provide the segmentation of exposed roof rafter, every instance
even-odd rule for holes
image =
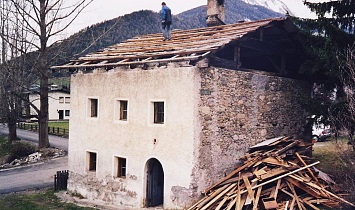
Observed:
[[[121,43],[110,46],[100,51],[94,52],[82,57],[75,59],[64,65],[53,66],[52,69],[94,68],[105,67],[113,68],[119,66],[137,64],[138,65],[147,63],[160,62],[166,63],[167,62],[186,61],[197,60],[202,58],[221,49],[228,44],[237,40],[244,36],[264,27],[272,27],[274,22],[286,22],[290,20],[283,18],[272,18],[263,20],[239,23],[234,24],[187,30],[174,30],[172,33],[172,40],[163,42],[162,34],[151,34],[132,38]]]

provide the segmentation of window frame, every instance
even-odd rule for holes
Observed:
[[[65,102],[66,104],[70,104],[70,97],[65,97]],[[69,99],[69,100],[68,101],[68,99]]]
[[[119,100],[119,120],[123,121],[127,121],[128,119],[128,100]]]
[[[64,103],[64,101],[65,97],[59,97],[58,101],[59,99],[59,103]]]
[[[114,156],[114,168],[113,177],[116,178],[126,178],[127,174],[127,158],[120,156]]]
[[[156,101],[154,102],[153,103],[153,123],[156,124],[165,124],[165,102],[163,101]]]
[[[98,161],[98,156],[97,152],[91,151],[86,151],[87,162],[86,167],[86,171],[89,172],[95,172],[97,171]]]
[[[127,124],[129,123],[130,113],[130,100],[127,98],[115,98],[114,101],[114,112],[113,119],[114,123]],[[126,101],[126,107],[122,107],[122,104],[123,106]],[[126,110],[122,110],[122,108],[126,108]],[[123,116],[124,114],[125,111],[126,116]],[[123,118],[126,117],[126,119]]]
[[[93,119],[98,119],[99,117],[99,98],[97,97],[88,97],[87,108],[87,117]],[[93,110],[93,104],[97,104],[94,106],[96,106],[95,113]],[[92,103],[95,101],[96,101],[96,103]],[[96,112],[96,116],[95,114]]]
[[[70,110],[64,110],[64,116],[69,117],[70,117]]]

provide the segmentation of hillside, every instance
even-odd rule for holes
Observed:
[[[93,25],[73,35],[60,43],[54,44],[50,49],[50,55],[54,55],[52,62],[55,65],[64,63],[68,61],[68,59],[81,56],[88,53],[99,50],[111,45],[118,43],[135,36],[140,35],[160,32],[160,19],[159,14],[152,11],[144,10],[135,12],[117,18]],[[282,16],[282,14],[277,13],[260,6],[251,5],[239,0],[235,1],[226,1],[226,23],[234,23],[241,20],[254,20]],[[188,29],[202,27],[206,26],[205,20],[206,18],[206,6],[201,6],[173,16],[173,29]]]

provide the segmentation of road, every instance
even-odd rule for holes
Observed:
[[[22,191],[30,189],[35,189],[49,187],[53,186],[54,180],[54,175],[57,171],[64,170],[68,170],[68,160],[67,156],[43,162],[29,165],[22,166],[15,168],[0,170],[0,194],[4,194],[14,192]],[[51,146],[59,148],[68,151],[68,139],[50,135],[49,139]],[[38,133],[18,129],[17,131],[18,137],[24,140],[35,142],[38,142]],[[3,126],[0,126],[0,134],[7,134],[7,128]]]
[[[68,139],[66,138],[56,136],[52,135],[49,135],[50,146],[54,147],[68,151]],[[38,132],[34,132],[20,129],[17,129],[17,135],[20,139],[33,142],[38,142]],[[2,125],[0,125],[0,134],[8,134],[8,131],[6,126]]]

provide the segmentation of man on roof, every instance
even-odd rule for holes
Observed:
[[[161,19],[162,17],[162,30],[164,38],[163,41],[170,40],[171,40],[171,31],[172,17],[170,8],[168,6],[167,7],[165,2],[162,2]]]

